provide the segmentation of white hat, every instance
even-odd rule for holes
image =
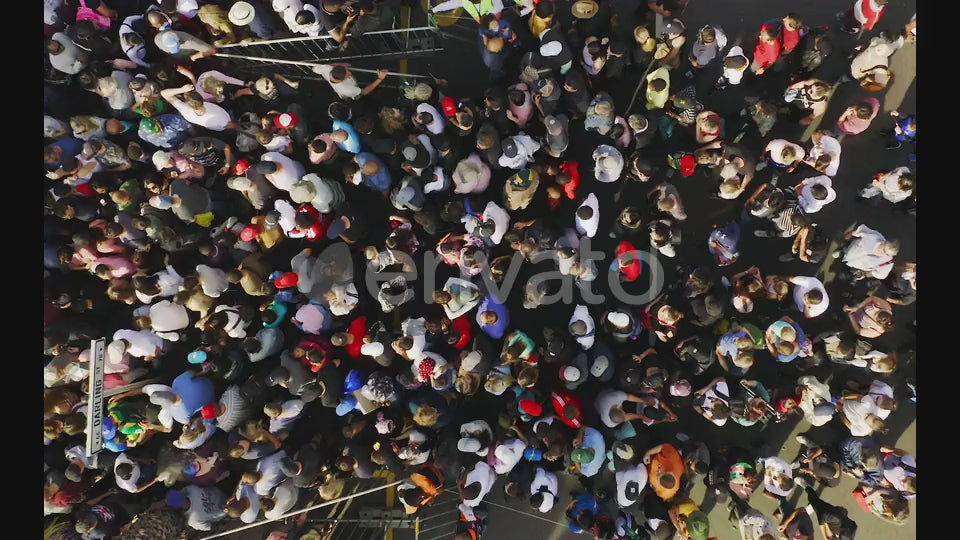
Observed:
[[[560,373],[561,379],[567,382],[574,382],[579,380],[581,376],[580,368],[570,365],[563,368]]]
[[[615,326],[620,328],[625,327],[630,324],[630,318],[628,314],[621,312],[611,312],[607,314],[606,318],[609,322]]]
[[[460,369],[467,371],[471,371],[476,368],[480,361],[482,357],[479,351],[472,351],[465,356],[461,362]]]
[[[595,377],[601,377],[605,373],[608,368],[610,364],[609,359],[605,356],[599,356],[594,359],[593,364],[590,369],[590,373]]]
[[[168,167],[168,165],[173,156],[172,152],[162,151],[158,151],[153,154],[151,158],[154,165],[158,172]]]
[[[739,169],[736,164],[731,162],[724,165],[720,172],[721,179],[727,180],[731,179],[737,176]]]
[[[457,444],[458,450],[462,452],[469,453],[475,453],[481,450],[482,445],[478,439],[472,437],[460,438]]]
[[[608,171],[615,171],[622,167],[622,161],[619,155],[614,154],[603,157],[598,161],[599,165],[604,169]]]
[[[246,26],[254,20],[255,16],[255,11],[253,7],[250,3],[241,0],[233,4],[228,14],[228,18],[231,23],[238,26]]]
[[[293,202],[300,204],[306,203],[312,201],[316,195],[316,191],[315,187],[311,182],[302,180],[293,185],[290,189],[289,192],[290,197]]]
[[[382,343],[378,342],[372,342],[370,343],[366,343],[362,345],[360,350],[361,354],[368,356],[378,356],[383,353],[385,349]]]
[[[240,176],[233,177],[228,179],[226,183],[227,187],[236,190],[247,190],[253,187],[252,181],[248,178]]]
[[[541,45],[540,50],[541,55],[545,57],[551,57],[559,55],[562,50],[562,44],[558,41],[551,41]]]

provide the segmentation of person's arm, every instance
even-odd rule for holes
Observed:
[[[176,71],[182,75],[186,77],[191,81],[193,85],[197,85],[197,78],[191,70],[185,66],[181,65],[177,67]]]
[[[572,443],[574,447],[579,447],[582,443],[583,437],[585,433],[585,426],[579,429],[577,436],[573,439]]]
[[[638,355],[632,355],[632,359],[637,362],[642,362],[648,355],[652,353],[657,353],[653,347],[650,347]]]
[[[824,453],[824,449],[821,447],[816,449],[813,453],[806,457],[801,459],[801,463],[809,463]]]
[[[191,61],[195,62],[195,61],[212,56],[216,53],[216,47],[210,46],[209,48],[199,51],[193,54],[189,57]]]
[[[358,11],[355,12],[348,15],[345,21],[341,27],[330,29],[328,33],[333,39],[339,43],[343,43],[347,36],[350,26],[355,22],[359,15]]]
[[[649,9],[665,17],[669,17],[672,15],[671,11],[661,8],[656,1],[649,1],[648,4]]]
[[[663,445],[661,444],[650,449],[645,453],[642,461],[645,465],[649,465],[652,457],[657,454],[662,450]]]
[[[175,97],[184,94],[196,89],[193,84],[187,84],[177,88],[170,88],[161,90],[161,97],[167,101],[173,103]]]
[[[361,90],[361,94],[365,96],[368,95],[381,84],[388,74],[388,70],[384,69],[377,70],[377,79]]]

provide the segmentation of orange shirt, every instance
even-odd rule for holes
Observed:
[[[648,469],[648,482],[659,497],[665,501],[669,500],[676,495],[680,487],[680,480],[684,472],[684,468],[681,456],[675,448],[669,444],[663,444],[659,453],[652,456]],[[672,488],[667,489],[660,484],[660,476],[667,473],[673,473],[675,479],[675,483]]]

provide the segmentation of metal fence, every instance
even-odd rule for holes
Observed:
[[[312,62],[317,63],[398,56],[406,57],[443,51],[441,36],[435,27],[423,27],[369,32],[361,35],[349,35],[342,45],[329,36],[307,37],[260,41],[243,44],[232,44],[218,48],[217,57],[224,58],[235,58],[240,57]]]

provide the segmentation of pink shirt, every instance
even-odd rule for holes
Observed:
[[[855,113],[847,115],[845,119],[838,123],[837,127],[840,132],[847,135],[856,135],[866,130],[877,115],[880,107],[879,101],[876,98],[870,97],[863,101],[868,103],[872,109],[872,113],[868,119],[860,119]]]
[[[130,276],[136,272],[136,266],[128,259],[124,257],[109,256],[107,257],[98,257],[90,266],[91,270],[95,271],[98,266],[102,264],[110,268],[112,278],[118,278]]]

